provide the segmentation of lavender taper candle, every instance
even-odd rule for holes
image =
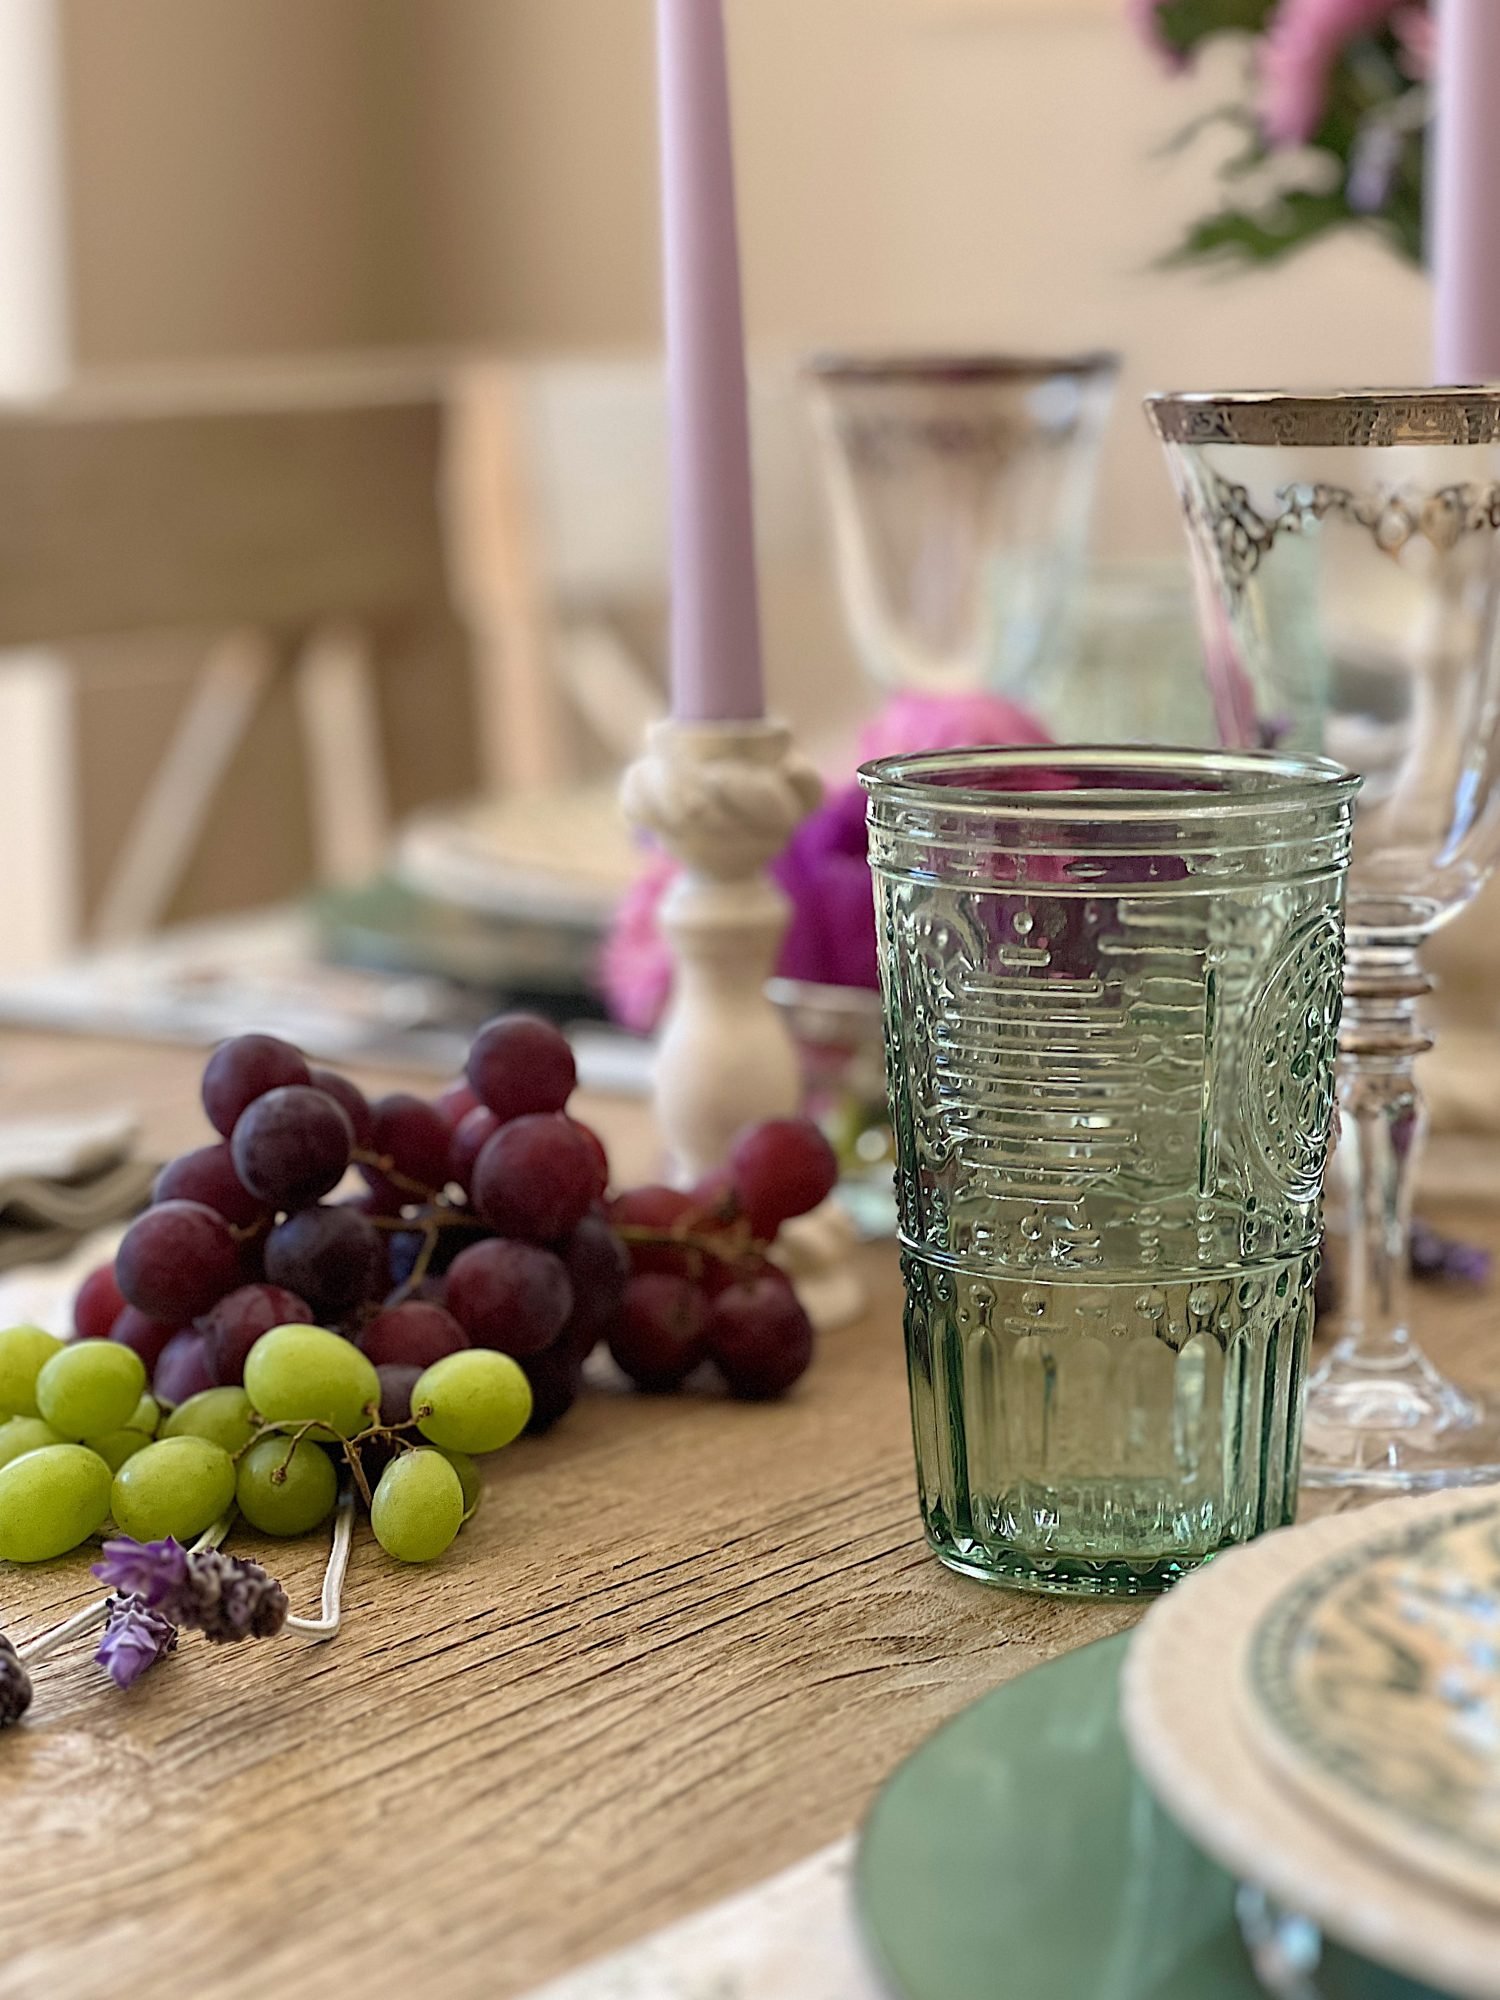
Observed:
[[[722,0],[658,0],[658,14],[667,332],[672,478],[673,714],[685,722],[754,721],[764,714],[747,383],[725,24]]]
[[[1500,381],[1500,114],[1500,0],[1440,0],[1438,15],[1437,110],[1430,153],[1430,221],[1436,297],[1435,379],[1441,384],[1472,384]]]

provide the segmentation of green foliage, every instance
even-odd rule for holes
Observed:
[[[1257,34],[1265,29],[1275,9],[1276,0],[1165,0],[1158,13],[1158,29],[1163,42],[1182,55],[1192,54],[1201,44],[1220,34],[1238,32]]]
[[[1355,225],[1378,232],[1399,255],[1419,264],[1423,256],[1426,92],[1401,69],[1399,44],[1388,30],[1353,41],[1331,75],[1325,112],[1307,152],[1322,159],[1301,185],[1279,189],[1262,201],[1231,202],[1193,226],[1165,261],[1171,266],[1200,262],[1261,265],[1280,260],[1333,229]],[[1164,37],[1185,54],[1216,33],[1260,30],[1274,10],[1274,0],[1169,0],[1160,17]],[[1239,128],[1244,141],[1219,168],[1220,180],[1231,185],[1262,170],[1274,156],[1249,106],[1237,105],[1213,111],[1182,133],[1169,150],[1180,150],[1213,126],[1226,124]],[[1378,156],[1379,172],[1370,173],[1370,160]]]

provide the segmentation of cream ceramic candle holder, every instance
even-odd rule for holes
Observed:
[[[674,992],[659,1046],[654,1088],[657,1115],[678,1181],[693,1182],[722,1164],[734,1135],[747,1123],[796,1113],[801,1102],[797,1053],[783,1019],[765,993],[788,917],[787,900],[766,869],[821,798],[821,780],[793,748],[790,730],[776,722],[694,723],[667,721],[652,728],[645,755],[626,775],[622,801],[631,824],[656,838],[682,866],[662,909],[662,924],[675,960]],[[777,1251],[816,1322],[826,1326],[858,1313],[863,1294],[849,1262],[855,1235],[845,1213],[834,1203],[789,1229]]]

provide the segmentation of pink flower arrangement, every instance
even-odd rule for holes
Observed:
[[[874,906],[866,855],[865,798],[853,775],[862,764],[895,755],[998,744],[1042,745],[1051,740],[1034,717],[1008,700],[985,694],[935,698],[908,694],[896,697],[861,733],[852,767],[831,776],[826,801],[802,826],[772,870],[791,903],[791,917],[777,969],[783,976],[816,984],[873,988],[878,984]],[[671,960],[660,927],[660,908],[678,872],[674,861],[654,852],[618,909],[600,960],[602,981],[611,1011],[623,1025],[644,1033],[657,1026],[671,994]]]
[[[1303,174],[1291,163],[1265,198],[1225,207],[1191,229],[1177,260],[1233,257],[1263,262],[1285,254],[1331,228],[1358,222],[1375,225],[1415,262],[1422,258],[1424,139],[1435,50],[1435,28],[1427,0],[1125,0],[1129,21],[1154,52],[1176,70],[1185,67],[1203,45],[1230,36],[1249,44],[1248,101],[1219,114],[1245,134],[1246,146],[1221,172],[1235,186],[1276,156],[1311,151],[1324,156],[1317,174]]]

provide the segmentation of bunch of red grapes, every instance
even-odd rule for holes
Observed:
[[[470,1050],[465,1077],[431,1102],[403,1093],[369,1101],[353,1083],[273,1037],[250,1033],[219,1046],[204,1069],[202,1103],[220,1140],[170,1162],[157,1178],[152,1205],[127,1231],[114,1262],[88,1277],[74,1303],[77,1335],[124,1343],[143,1358],[157,1399],[173,1406],[210,1387],[241,1385],[248,1352],[266,1331],[284,1324],[320,1324],[354,1341],[380,1371],[383,1423],[404,1423],[417,1375],[448,1354],[479,1346],[513,1356],[532,1384],[532,1430],[549,1429],[577,1399],[583,1365],[601,1341],[640,1389],[671,1392],[709,1362],[733,1396],[772,1399],[794,1385],[812,1360],[813,1330],[789,1282],[765,1254],[785,1222],[820,1205],[838,1177],[832,1148],[806,1120],[777,1120],[743,1132],[722,1171],[693,1191],[651,1186],[608,1197],[609,1162],[598,1136],[567,1112],[577,1075],[567,1039],[543,1020],[513,1014],[483,1027]],[[364,1186],[347,1192],[351,1167]]]

